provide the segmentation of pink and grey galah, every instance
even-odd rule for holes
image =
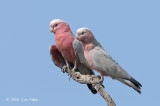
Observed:
[[[55,35],[55,39],[56,45],[51,45],[50,50],[50,54],[53,61],[55,65],[56,65],[64,70],[65,70],[66,66],[68,69],[73,68],[72,70],[76,70],[80,72],[81,74],[88,75],[93,75],[94,73],[92,69],[87,67],[85,64],[79,62],[79,61],[76,55],[72,44],[75,39],[71,30],[69,26],[65,21],[59,19],[55,19],[50,22],[50,31],[54,33]],[[93,85],[91,84],[87,84],[88,88],[90,89],[93,94],[96,94],[97,92]]]
[[[85,59],[80,59],[81,63],[83,63],[85,64],[87,60],[87,65],[88,65],[98,72],[103,76],[109,76],[113,79],[116,79],[132,88],[138,92],[141,93],[141,89],[142,85],[127,73],[116,61],[112,59],[112,58],[103,48],[100,44],[95,38],[91,31],[87,28],[81,28],[77,30],[76,38],[83,43],[82,45],[79,41],[74,41],[73,45],[75,49],[75,50],[79,49],[79,51],[81,51],[77,56],[81,57],[82,53],[83,50]]]

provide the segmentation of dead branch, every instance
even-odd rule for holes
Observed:
[[[110,95],[105,91],[103,86],[100,84],[95,84],[95,88],[99,93],[106,101],[108,105],[109,106],[116,106],[116,105]]]
[[[100,95],[104,98],[108,105],[109,106],[116,106],[116,105],[113,100],[107,92],[105,91],[103,86],[102,85],[103,80],[100,76],[92,75],[83,75],[79,73],[81,72],[74,72],[66,70],[66,71],[72,78],[73,79],[77,82],[78,82],[82,84],[92,84]]]

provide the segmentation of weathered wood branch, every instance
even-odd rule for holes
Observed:
[[[82,84],[92,84],[100,95],[104,98],[108,105],[109,106],[116,106],[116,105],[113,100],[107,92],[105,91],[103,86],[102,85],[103,80],[100,76],[94,75],[83,75],[79,73],[81,72],[75,72],[67,70],[64,72],[67,72],[72,78],[73,79],[77,82],[81,83]]]
[[[103,78],[100,77],[102,76],[90,75],[83,75],[79,73],[81,72],[74,72],[70,73],[70,74],[72,78],[73,79],[78,82],[82,84],[97,84],[102,83],[103,79]]]
[[[95,86],[95,88],[99,93],[106,101],[108,105],[109,106],[116,106],[116,105],[110,95],[105,91],[103,86],[100,84],[94,84]]]

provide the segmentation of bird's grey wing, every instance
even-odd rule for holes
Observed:
[[[92,69],[87,62],[84,55],[83,45],[81,41],[80,43],[80,41],[76,39],[74,40],[72,46],[73,44],[74,51],[78,60],[79,62],[80,60],[80,64],[78,66],[78,70],[81,74],[88,75],[94,75],[94,73]],[[96,95],[97,91],[92,84],[87,84],[88,87],[94,95],[95,93]]]
[[[65,64],[66,66],[66,63],[62,55],[55,45],[51,45],[50,48],[50,55],[52,60],[54,64],[60,68],[62,68]]]
[[[78,41],[80,40],[75,39],[73,42],[73,45],[74,51],[78,59],[81,63],[85,65],[89,68],[91,68],[88,63],[84,55],[84,51],[82,42]]]
[[[98,47],[96,47],[90,51],[91,60],[94,66],[98,69],[105,72],[111,76],[116,78],[120,78],[129,79],[131,78],[127,72],[121,67],[120,67],[118,63],[114,61],[110,55],[106,52],[104,50],[102,47],[96,46]]]
[[[131,87],[138,92],[141,93],[141,89],[142,85],[136,80],[127,73],[117,62],[113,60],[111,56],[106,52],[105,52],[103,48],[99,46],[96,47],[90,52],[91,60],[95,67],[100,70],[105,72],[113,78],[114,78],[127,85]]]

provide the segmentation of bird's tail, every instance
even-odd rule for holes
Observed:
[[[88,87],[93,94],[96,94],[97,92],[97,91],[92,84],[87,84]]]
[[[137,81],[133,78],[132,77],[129,79],[122,79],[120,78],[116,79],[123,83],[129,86],[130,87],[131,87],[139,93],[141,93],[141,89],[142,85]]]
[[[78,71],[83,75],[94,75],[94,73],[92,69],[90,69],[85,65],[80,63],[78,66]],[[87,84],[88,87],[93,94],[96,94],[97,92],[97,90],[93,87],[95,86],[91,84]]]

